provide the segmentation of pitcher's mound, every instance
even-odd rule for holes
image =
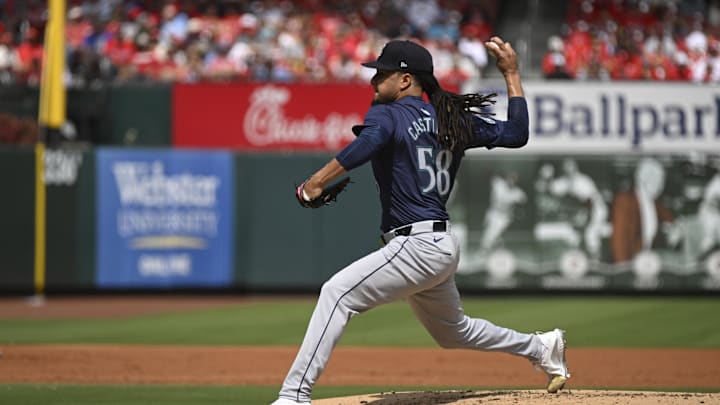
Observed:
[[[716,393],[651,392],[641,391],[606,391],[584,390],[564,390],[557,394],[552,394],[539,390],[512,390],[510,391],[437,391],[415,392],[393,392],[372,394],[350,397],[323,399],[313,401],[313,405],[424,405],[457,404],[467,405],[474,404],[511,405],[544,405],[548,404],[557,405],[612,405],[616,404],[631,405],[664,405],[691,404],[720,405],[720,394]]]

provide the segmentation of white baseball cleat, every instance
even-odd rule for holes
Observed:
[[[542,358],[533,362],[537,369],[544,371],[548,377],[547,391],[550,393],[555,393],[564,387],[567,380],[570,376],[567,366],[565,353],[566,343],[564,337],[564,331],[557,328],[551,331],[543,333],[538,332],[537,335],[544,347]]]
[[[270,405],[311,405],[311,402],[300,402],[285,398],[279,398]]]

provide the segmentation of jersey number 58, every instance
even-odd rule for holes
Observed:
[[[436,188],[439,195],[443,197],[447,195],[451,186],[451,181],[449,169],[452,163],[453,154],[447,149],[441,150],[435,155],[432,147],[417,147],[418,159],[418,166],[419,170],[428,172],[429,178],[429,182],[422,190],[424,194]]]

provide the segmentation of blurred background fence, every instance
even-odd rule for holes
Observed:
[[[134,289],[223,289],[253,291],[305,291],[315,289],[339,268],[379,246],[379,205],[369,166],[352,173],[354,183],[338,204],[323,210],[305,211],[294,200],[292,188],[333,156],[333,152],[351,139],[346,128],[361,120],[369,90],[361,86],[269,84],[200,85],[185,84],[172,86],[140,86],[70,92],[68,104],[92,105],[75,117],[83,137],[94,142],[66,142],[47,151],[45,173],[47,196],[47,291]],[[681,291],[716,291],[720,286],[718,207],[720,161],[717,152],[719,115],[716,89],[674,84],[637,92],[627,84],[549,86],[531,81],[525,84],[532,118],[530,143],[525,150],[469,151],[449,206],[464,249],[457,283],[466,290]],[[17,145],[0,148],[0,175],[6,197],[0,201],[2,215],[0,287],[7,292],[31,290],[33,285],[34,196],[35,154],[31,147]],[[32,89],[12,90],[12,98],[34,100]],[[325,102],[338,94],[351,102]],[[30,111],[36,109],[32,102],[15,104]],[[498,104],[496,113],[503,118],[503,103]],[[491,86],[481,91],[498,91]]]
[[[530,113],[531,141],[523,150],[470,150],[448,207],[464,250],[457,281],[463,291],[717,292],[720,287],[720,62],[720,8],[712,1],[597,1],[449,2],[426,0],[398,2],[230,1],[67,1],[65,83],[67,87],[67,118],[45,154],[46,215],[46,287],[49,292],[77,291],[206,289],[238,291],[314,291],[335,271],[379,246],[379,204],[369,166],[352,173],[354,183],[336,206],[314,211],[300,209],[291,193],[294,187],[354,138],[349,127],[361,122],[370,100],[369,74],[358,62],[374,58],[387,38],[406,37],[420,41],[432,51],[439,79],[448,89],[497,93],[496,118],[505,119],[505,89],[481,43],[495,33],[512,42],[520,57]],[[35,288],[35,143],[39,140],[39,79],[42,63],[42,35],[47,19],[45,1],[0,2],[0,170],[0,293],[30,292]]]

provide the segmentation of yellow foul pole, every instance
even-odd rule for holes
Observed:
[[[40,125],[52,129],[58,129],[65,123],[66,105],[66,97],[63,76],[65,61],[65,0],[48,0],[49,18],[45,33],[42,76],[40,94],[40,106],[39,119]]]
[[[36,297],[41,297],[44,295],[45,285],[46,261],[46,198],[44,177],[44,166],[45,146],[43,142],[37,142],[35,149],[35,168],[36,172],[35,181],[35,244],[34,267],[34,289]]]
[[[37,297],[42,297],[45,291],[46,277],[46,203],[45,168],[45,144],[48,131],[58,130],[65,123],[66,107],[66,97],[63,77],[65,62],[65,0],[48,0],[48,6],[49,16],[45,31],[43,59],[38,121],[42,132],[35,149],[36,168],[35,185],[36,196],[35,211],[35,250],[34,281],[35,293]]]

